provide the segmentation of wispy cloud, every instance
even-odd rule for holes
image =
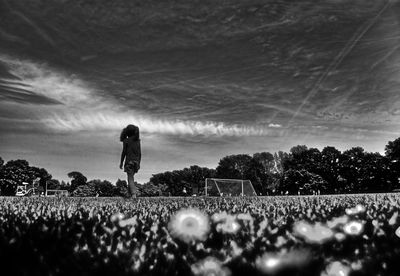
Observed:
[[[127,111],[125,107],[114,101],[99,95],[98,91],[76,76],[51,68],[47,64],[24,60],[15,59],[1,54],[0,61],[6,64],[11,73],[21,79],[21,84],[29,86],[32,91],[38,95],[45,96],[61,103],[61,105],[49,107],[44,111],[38,111],[38,116],[46,128],[59,132],[69,132],[91,130],[120,130],[128,124],[136,124],[140,127],[142,132],[149,133],[174,134],[179,135],[254,136],[267,136],[274,130],[268,129],[279,127],[271,123],[270,128],[263,127],[232,124],[226,124],[222,122],[204,121],[193,121],[155,118],[132,111]]]
[[[104,130],[116,130],[121,129],[128,124],[137,124],[143,132],[148,133],[174,134],[181,135],[203,135],[208,136],[212,135],[223,136],[265,136],[273,132],[261,127],[237,125],[227,125],[223,123],[217,122],[185,121],[179,120],[169,120],[155,119],[139,115],[135,116],[125,112],[118,112],[107,111],[103,112],[94,112],[70,113],[62,115],[55,114],[50,118],[42,120],[48,127],[58,131]]]
[[[27,60],[14,58],[9,56],[0,54],[0,62],[6,65],[9,72],[20,79],[20,81],[12,83],[12,80],[4,79],[2,80],[9,82],[13,87],[26,89],[38,95],[50,98],[69,107],[89,105],[94,107],[97,103],[98,98],[93,96],[93,92],[87,84],[74,75],[56,69],[49,66],[45,63],[40,63]]]

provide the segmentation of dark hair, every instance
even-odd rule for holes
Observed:
[[[123,142],[126,138],[131,137],[135,137],[132,139],[137,140],[139,140],[139,128],[137,126],[133,125],[129,125],[121,131],[120,137],[120,141]]]

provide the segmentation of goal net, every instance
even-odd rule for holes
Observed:
[[[250,180],[232,179],[206,178],[205,183],[205,195],[208,196],[255,196],[257,195]]]

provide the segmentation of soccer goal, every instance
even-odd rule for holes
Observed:
[[[205,183],[205,196],[255,196],[257,195],[252,184],[250,180],[232,179],[206,178]]]

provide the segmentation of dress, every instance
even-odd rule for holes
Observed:
[[[124,171],[128,173],[137,173],[140,167],[141,155],[141,153],[140,140],[134,140],[133,137],[127,137],[123,142],[124,149],[126,156],[125,158]]]

